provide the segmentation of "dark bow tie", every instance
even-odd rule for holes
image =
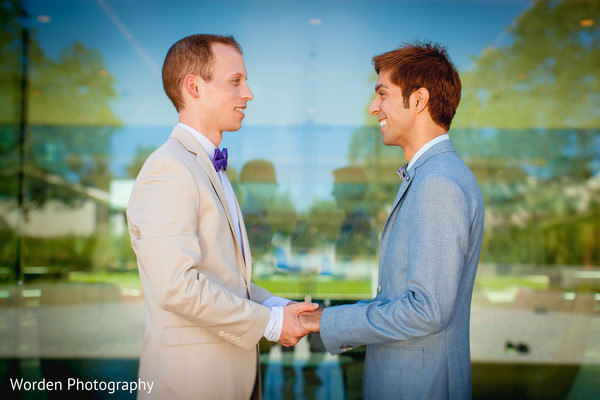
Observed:
[[[217,172],[219,172],[222,168],[225,172],[227,168],[227,159],[228,155],[227,150],[225,147],[222,151],[217,148],[214,153],[214,157],[213,164]]]
[[[407,174],[407,169],[408,163],[405,163],[402,167],[397,170],[398,175],[404,180]]]

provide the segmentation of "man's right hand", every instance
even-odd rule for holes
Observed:
[[[317,303],[308,303],[305,302],[301,303],[293,303],[289,304],[283,308],[284,315],[281,335],[278,341],[282,346],[289,347],[295,345],[299,340],[310,332],[301,325],[298,318],[298,314],[303,312],[315,310],[319,307]]]

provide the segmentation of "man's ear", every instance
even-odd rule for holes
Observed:
[[[184,78],[183,82],[185,91],[191,96],[194,98],[198,98],[200,94],[200,84],[199,80],[200,78],[196,75],[191,74],[187,74]]]
[[[420,88],[414,92],[416,101],[415,102],[415,112],[418,113],[425,109],[427,107],[430,95],[429,96],[429,91],[425,88],[422,87]]]

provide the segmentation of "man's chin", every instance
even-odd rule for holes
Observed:
[[[239,126],[235,127],[230,127],[230,129],[224,129],[224,132],[234,132],[238,131],[241,127],[241,123]]]

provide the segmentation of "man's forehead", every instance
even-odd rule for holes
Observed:
[[[216,42],[218,43],[212,43],[211,48],[213,54],[217,60],[226,58],[239,59],[243,60],[243,56],[237,49],[232,46],[225,44]]]
[[[380,88],[390,88],[395,85],[391,82],[390,78],[389,73],[388,71],[380,71],[378,78],[375,85],[375,90],[377,90]]]
[[[220,71],[226,74],[246,74],[245,65],[242,54],[235,48],[225,44],[217,43],[213,43],[213,53],[215,58],[213,67],[215,72],[223,68],[226,70]]]
[[[378,75],[377,84],[382,83],[390,83],[390,76],[391,72],[388,70],[381,70]]]

